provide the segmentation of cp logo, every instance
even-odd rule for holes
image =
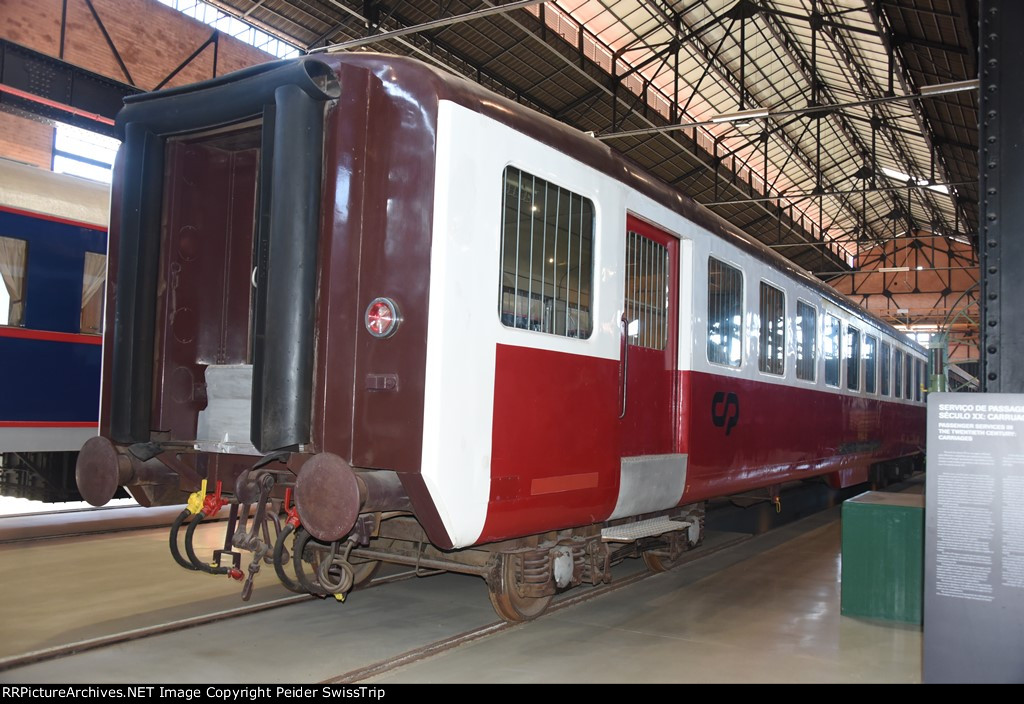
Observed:
[[[717,427],[725,427],[725,433],[727,437],[738,421],[740,412],[740,406],[738,397],[734,392],[727,393],[719,391],[714,393],[711,409],[711,415],[713,423]]]

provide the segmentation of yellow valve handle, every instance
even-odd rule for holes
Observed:
[[[201,489],[192,493],[188,500],[186,510],[192,515],[199,513],[204,503],[206,494],[207,480],[203,479],[201,483]]]
[[[346,595],[342,593],[338,593],[333,595],[336,600],[343,603],[345,601]]]

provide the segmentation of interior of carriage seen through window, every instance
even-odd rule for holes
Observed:
[[[880,373],[881,374],[880,387],[881,396],[890,396],[891,356],[891,348],[889,343],[883,342],[881,346]]]
[[[816,381],[817,342],[816,338],[817,328],[816,308],[812,305],[798,300],[796,325],[797,345],[796,375],[798,379],[812,382]]]
[[[860,337],[860,330],[851,326],[847,326],[847,336],[845,342],[845,357],[847,361],[847,389],[855,391],[860,389],[860,366],[861,360]]]
[[[625,285],[625,302],[624,306],[629,344],[656,350],[664,350],[668,342],[669,324],[668,318],[669,304],[669,256],[667,247],[630,230],[627,234]]]
[[[877,349],[877,339],[870,335],[865,335],[864,342],[864,391],[869,394],[876,394],[877,365],[876,361]]]
[[[742,360],[743,275],[739,269],[710,256],[708,263],[708,327],[707,354],[710,362],[734,367],[740,367]]]
[[[509,327],[573,338],[589,338],[592,332],[594,207],[591,200],[509,165],[503,175],[503,212],[501,236],[501,279],[499,313],[502,324]]]
[[[840,375],[841,323],[838,318],[830,314],[826,314],[823,335],[823,354],[825,362],[825,385],[835,387],[840,387]]]
[[[760,285],[760,302],[759,371],[777,375],[785,375],[785,295],[783,291],[763,281]]]

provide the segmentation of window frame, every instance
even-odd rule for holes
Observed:
[[[20,320],[14,323],[10,322],[10,316],[12,301],[6,287],[6,282],[0,275],[0,287],[4,288],[5,295],[8,296],[8,308],[6,314],[6,322],[0,323],[0,327],[19,328],[27,328],[27,310],[28,282],[30,271],[29,265],[32,247],[28,239],[21,237],[16,237],[3,234],[0,238],[22,244],[22,261],[20,281],[20,297],[18,301],[20,305]]]
[[[79,319],[79,333],[87,335],[102,335],[103,329],[105,301],[106,295],[106,254],[85,250],[83,258],[82,289],[82,298]],[[101,269],[99,275],[94,275],[98,280],[89,298],[85,297],[88,290],[88,283],[90,254],[92,258],[98,258]],[[97,299],[96,312],[98,317],[96,329],[85,327],[87,313],[92,313],[93,299]]]
[[[822,357],[824,361],[824,383],[826,387],[838,389],[842,388],[842,357],[843,337],[842,332],[843,320],[834,314],[826,312],[823,320],[822,349]],[[833,331],[836,337],[832,346],[834,350],[834,359],[829,357],[825,342],[831,339]],[[830,381],[829,371],[831,363],[835,363],[835,382]]]
[[[904,399],[903,388],[903,362],[904,354],[902,349],[894,347],[893,354],[893,378],[892,397],[895,399]]]
[[[879,372],[880,376],[879,383],[879,392],[880,396],[891,397],[891,389],[892,345],[883,338],[880,345],[880,367]]]
[[[666,351],[671,343],[670,334],[673,329],[671,317],[672,277],[672,252],[669,246],[633,229],[627,227],[623,254],[625,258],[624,279],[623,313],[630,322],[637,321],[637,332],[632,335],[627,328],[627,342],[633,346],[658,351]],[[641,293],[640,287],[630,285],[633,275],[638,280],[652,276],[664,286],[664,297],[662,301],[656,287],[652,300],[643,300],[639,297],[631,297],[629,293]],[[639,267],[640,273],[629,274],[631,262]],[[631,246],[635,242],[640,244],[640,249],[634,249],[631,257]]]
[[[861,333],[860,329],[855,327],[851,324],[847,322],[844,340],[844,344],[849,344],[849,354],[846,360],[846,389],[850,391],[860,391],[861,387]]]
[[[706,356],[708,363],[727,368],[736,369],[743,369],[745,357],[744,342],[744,322],[746,310],[745,294],[746,290],[745,273],[743,268],[712,255],[708,255],[706,288],[708,311],[706,326]],[[711,336],[712,322],[711,271],[712,261],[739,274],[739,288],[737,298],[739,302],[739,322],[736,326],[737,338],[730,336],[729,340],[738,339],[739,356],[736,362],[712,360],[712,347]]]
[[[598,214],[595,200],[575,190],[544,178],[514,163],[507,163],[501,171],[501,202],[499,240],[499,276],[498,319],[503,328],[537,333],[564,339],[589,340],[593,337],[596,317],[594,311],[598,287],[595,276],[597,256]],[[515,268],[506,270],[506,228],[509,224],[508,203],[511,171],[517,172],[519,177],[514,183],[522,205],[523,184],[530,178],[535,198],[539,183],[544,185],[545,205],[547,195],[551,190],[558,194],[556,203],[560,204],[560,196],[563,191],[569,196],[569,240],[563,277],[567,296],[562,300],[558,293],[562,286],[558,264],[553,262],[551,283],[552,295],[547,297],[545,273],[548,267],[543,260],[547,256],[548,212],[540,219],[542,239],[541,261],[543,270],[539,291],[533,288],[533,266],[537,219],[532,215],[524,222],[521,209],[514,214],[516,229],[509,239],[516,262]],[[582,253],[585,239],[583,232],[572,235],[573,199],[579,199],[579,217],[582,224],[589,203],[589,271],[584,289]],[[519,262],[522,252],[520,241],[524,225],[531,267],[529,286],[521,288]],[[561,217],[556,210],[551,254],[557,255]],[[576,306],[571,303],[570,274],[575,268],[577,272]],[[574,241],[580,243],[580,264],[576,267],[570,266]],[[521,301],[524,297],[526,301],[525,325],[518,324]],[[575,332],[570,334],[569,319],[574,308],[577,312]],[[539,319],[536,326],[532,323],[535,302],[539,302]],[[506,312],[506,296],[512,296],[512,312]],[[545,310],[551,305],[550,323],[545,323]],[[587,326],[581,326],[582,311],[587,314]],[[585,309],[581,303],[585,293],[589,300]],[[511,287],[506,286],[506,275],[514,281]],[[537,212],[536,200],[532,200],[532,212]],[[559,333],[559,322],[564,319],[564,329]],[[560,304],[564,307],[564,317],[559,310]],[[512,324],[505,322],[511,314]]]
[[[863,388],[865,393],[873,395],[877,394],[878,390],[878,358],[879,342],[877,336],[865,333],[864,338],[864,379]],[[870,358],[868,354],[869,347],[871,352]]]
[[[819,316],[817,316],[818,309],[814,304],[798,297],[794,324],[797,334],[796,361],[795,366],[796,370],[795,375],[798,380],[813,383],[817,383],[818,351],[818,325]],[[802,318],[801,305],[810,311],[812,318],[810,327],[811,347],[809,358],[811,375],[809,378],[802,375],[801,356],[802,350],[804,326],[799,322]]]
[[[909,350],[906,353],[904,360],[904,378],[906,385],[904,391],[906,400],[913,400],[914,366],[914,357]]]
[[[758,361],[758,368],[759,372],[783,378],[786,374],[786,293],[784,289],[762,279],[759,283],[759,298],[758,302],[759,318]],[[781,350],[781,356],[775,359],[767,354],[767,339],[769,335],[766,328],[765,303],[765,289],[769,289],[776,294],[781,297],[781,320],[780,333],[775,333],[782,336],[778,345],[774,345],[776,353]],[[777,371],[771,368],[773,359],[777,361],[781,368]]]

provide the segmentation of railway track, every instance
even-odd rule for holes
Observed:
[[[237,607],[145,627],[131,629],[33,651],[0,659],[0,672],[45,661],[50,661],[88,651],[194,628],[317,599],[313,595],[303,594],[284,597],[257,604],[244,604]],[[429,644],[326,679],[323,683],[346,683],[359,681],[424,659],[486,636],[524,625],[520,623],[494,622],[438,640]],[[571,590],[549,607],[548,613],[553,613],[599,597],[634,584],[655,574],[644,570],[595,588]],[[681,559],[678,566],[690,563],[747,540],[754,536],[732,535],[727,539],[699,549]],[[416,577],[415,569],[377,578],[359,590],[363,591]]]
[[[200,615],[83,639],[0,659],[0,672],[36,663],[55,660],[75,654],[189,629],[312,600],[317,598],[306,594],[285,596],[256,604],[245,604]],[[486,637],[524,625],[495,620],[396,654],[372,663],[340,673],[323,680],[326,685],[357,682],[381,675]],[[640,571],[618,568],[619,573],[612,583],[595,587],[578,587],[567,592],[551,604],[547,613],[555,613],[635,584],[653,575],[629,559],[625,564],[637,566]],[[778,522],[765,528],[769,530],[813,512],[811,493],[822,495],[808,485],[785,494],[782,505],[789,507],[780,516],[768,502],[757,510],[766,513]],[[710,535],[707,543],[680,559],[679,566],[690,564],[751,539],[758,530],[747,533],[734,532],[739,526],[716,526],[731,532],[715,534],[725,539],[713,539]],[[375,578],[359,591],[364,591],[394,582],[408,580],[416,576],[415,570]],[[834,502],[834,498],[818,506],[818,510]],[[711,511],[724,517],[727,510]]]
[[[362,682],[372,677],[382,675],[483,638],[526,625],[531,622],[514,622],[496,621],[397,655],[344,673],[321,681],[320,684],[349,684]],[[644,570],[606,584],[590,588],[578,587],[567,592],[563,598],[556,601],[539,618],[543,619],[552,614],[617,591],[652,577],[657,573]],[[683,557],[673,569],[679,568],[751,539],[753,535],[738,536],[698,549]]]

